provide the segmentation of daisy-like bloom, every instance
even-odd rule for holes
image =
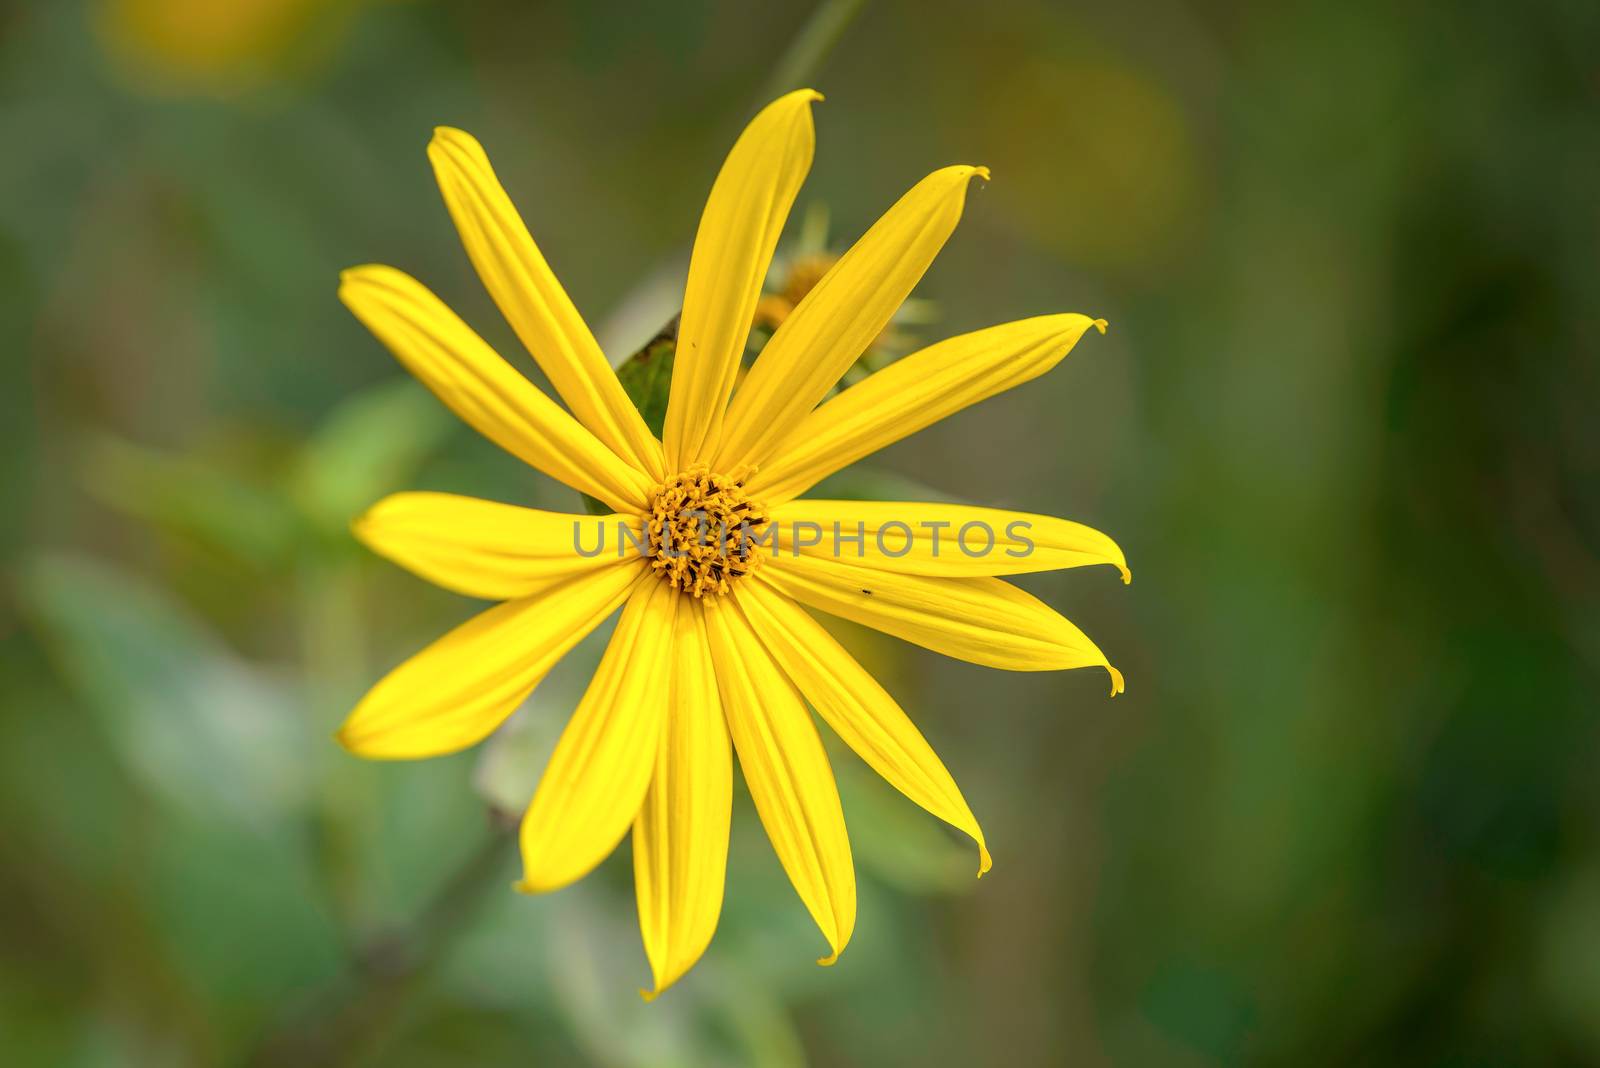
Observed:
[[[457,751],[481,741],[511,715],[563,655],[620,608],[620,617],[594,677],[556,746],[520,827],[524,891],[547,892],[581,879],[631,831],[639,920],[656,993],[678,979],[705,951],[722,908],[735,752],[753,801],[785,871],[836,958],[853,933],[857,897],[845,817],[812,711],[901,793],[976,841],[980,876],[991,864],[980,827],[945,767],[901,708],[806,609],[837,615],[962,660],[1017,671],[1105,667],[1118,693],[1123,679],[1078,627],[1000,576],[1109,562],[1127,575],[1123,554],[1107,536],[1064,519],[955,505],[797,499],[825,476],[940,419],[1051,369],[1096,321],[1075,313],[1040,316],[955,337],[908,356],[823,402],[843,373],[892,318],[955,227],[977,166],[941,168],[913,187],[798,301],[735,391],[735,378],[774,247],[813,156],[812,91],[803,89],[766,106],[737,140],[712,188],[693,247],[662,437],[648,428],[538,249],[473,137],[439,128],[428,149],[444,198],[482,282],[566,405],[565,409],[523,377],[415,279],[386,266],[357,267],[343,274],[340,299],[441,400],[480,433],[532,466],[613,509],[612,516],[560,514],[438,493],[402,493],[383,500],[356,522],[356,534],[375,551],[447,589],[499,602],[400,665],[365,695],[338,734],[345,747],[367,758],[420,758]],[[952,551],[952,533],[975,523],[1000,532],[1025,522],[1030,553]],[[776,542],[750,551],[699,535],[698,515]],[[844,552],[792,532],[803,522],[865,535]],[[627,535],[629,551],[594,551],[598,538]]]

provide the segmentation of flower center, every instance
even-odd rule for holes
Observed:
[[[731,475],[713,474],[701,465],[667,479],[651,496],[651,510],[646,518],[652,568],[674,588],[695,597],[728,593],[731,581],[751,572],[760,558],[756,539],[763,535],[767,519],[764,509],[743,492],[743,485],[754,470],[740,470]]]

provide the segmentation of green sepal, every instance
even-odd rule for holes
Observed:
[[[627,395],[640,412],[651,432],[659,438],[662,434],[669,398],[675,354],[677,319],[675,319],[617,369],[617,375]],[[586,512],[596,515],[608,515],[614,510],[592,497],[581,495]]]
[[[675,356],[676,325],[675,321],[621,365],[617,373],[624,390],[640,412],[651,432],[660,437],[662,433],[668,404]]]

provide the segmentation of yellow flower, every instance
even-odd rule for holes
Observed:
[[[712,188],[692,254],[662,439],[649,430],[525,228],[477,141],[459,130],[439,128],[428,150],[445,200],[483,283],[564,401],[565,410],[519,374],[421,284],[393,268],[366,265],[343,274],[340,298],[450,409],[506,451],[614,510],[611,516],[565,515],[437,493],[401,493],[376,504],[354,528],[369,547],[427,579],[467,595],[501,601],[396,668],[360,702],[338,735],[351,752],[374,758],[418,758],[457,751],[487,737],[521,704],[560,657],[620,608],[622,613],[596,673],[556,747],[520,828],[524,891],[551,891],[585,876],[632,830],[638,912],[656,993],[678,979],[706,950],[723,901],[735,751],[762,823],[794,887],[837,958],[854,929],[856,895],[850,848],[832,772],[808,704],[865,761],[914,802],[972,837],[988,870],[983,834],[951,776],[899,705],[802,606],[850,619],[956,658],[1017,671],[1104,666],[1117,693],[1123,680],[1078,627],[999,576],[1109,562],[1127,574],[1122,553],[1106,535],[1061,519],[964,506],[796,499],[825,476],[956,411],[1049,370],[1096,320],[1068,313],[994,326],[929,346],[818,405],[911,291],[958,222],[969,181],[985,169],[958,165],[933,172],[898,201],[788,314],[735,393],[734,379],[775,244],[813,155],[812,90],[789,93],[763,110],[738,139]],[[1031,553],[952,553],[952,534],[972,523],[1003,531],[1025,522]],[[776,545],[733,549],[695,535],[685,509],[739,524]],[[796,530],[834,525],[863,536],[843,553]],[[592,551],[608,532],[643,552]]]
[[[281,67],[297,46],[303,45],[313,28],[336,28],[347,12],[322,0],[111,0],[99,0],[98,9],[100,27],[106,42],[118,56],[134,61],[141,70],[178,85],[196,85],[222,91],[250,86]]]

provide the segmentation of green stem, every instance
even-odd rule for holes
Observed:
[[[845,31],[865,5],[866,0],[822,0],[774,69],[760,103],[764,104],[785,92],[805,86],[841,39]]]
[[[505,870],[514,855],[516,821],[491,811],[491,828],[476,850],[469,854],[410,923],[395,933],[372,939],[356,955],[354,972],[345,982],[343,992],[326,992],[310,1001],[292,1022],[263,1041],[249,1063],[256,1068],[312,1064],[337,1064],[360,1059],[380,1045],[403,1017],[406,1003],[443,957],[459,933],[467,928],[486,902],[490,891],[506,892]]]

